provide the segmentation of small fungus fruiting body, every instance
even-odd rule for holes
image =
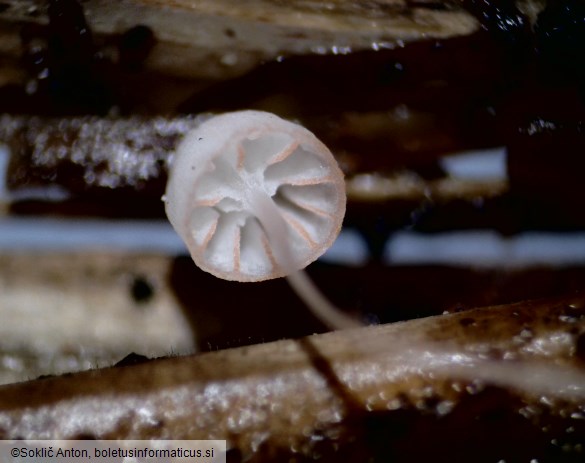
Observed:
[[[359,322],[345,315],[331,305],[302,270],[326,251],[337,237],[342,226],[346,205],[345,185],[343,175],[330,151],[307,129],[269,113],[257,111],[240,111],[213,117],[188,133],[178,147],[171,165],[165,197],[166,213],[172,225],[185,242],[196,265],[215,276],[229,280],[249,282],[285,277],[299,296],[328,327],[336,329],[360,326]]]
[[[303,268],[315,260],[329,248],[339,233],[345,212],[346,202],[343,175],[330,151],[308,129],[268,113],[250,110],[224,114],[211,118],[187,134],[177,149],[170,170],[165,198],[167,215],[172,225],[185,242],[195,262],[200,268],[221,278],[238,281],[258,281],[285,276]]]

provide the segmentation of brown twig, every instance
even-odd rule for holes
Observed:
[[[424,451],[408,444],[409,439],[423,438],[436,445],[437,435],[451,443],[457,436],[450,435],[454,428],[474,436],[487,426],[492,434],[514,426],[536,439],[526,453],[537,454],[554,436],[540,428],[561,424],[585,432],[577,418],[585,412],[583,341],[585,330],[585,298],[578,296],[558,300],[507,305],[377,327],[370,327],[187,357],[162,359],[131,366],[104,369],[0,387],[0,434],[4,438],[85,438],[136,439],[159,438],[228,439],[228,448],[241,457],[259,461],[263,458],[326,455],[329,459],[352,455],[388,455],[410,445],[417,455],[433,452],[432,445]],[[495,442],[494,447],[503,451],[505,442]],[[382,433],[372,444],[373,433]],[[460,446],[476,452],[457,440]],[[408,461],[403,454],[398,461]],[[425,432],[419,426],[430,426]]]

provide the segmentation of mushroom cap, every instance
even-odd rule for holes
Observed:
[[[307,129],[269,113],[257,111],[239,111],[213,117],[188,133],[178,147],[171,163],[165,198],[166,213],[172,225],[185,242],[195,263],[202,269],[220,278],[238,281],[260,281],[284,276],[313,262],[329,248],[339,233],[345,212],[346,199],[343,175],[330,151]],[[275,235],[267,225],[274,213],[278,213],[287,249],[284,253],[275,249]]]

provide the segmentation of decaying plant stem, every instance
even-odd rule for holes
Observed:
[[[482,400],[481,390],[494,386],[505,392],[504,407],[513,416],[558,416],[566,426],[579,426],[578,417],[585,416],[585,372],[583,368],[583,338],[585,331],[585,297],[581,296],[559,300],[494,307],[376,327],[370,327],[193,356],[155,360],[137,365],[85,372],[64,377],[54,377],[0,387],[0,435],[4,438],[161,438],[228,439],[228,448],[236,449],[242,456],[281,455],[293,450],[309,456],[318,449],[369,444],[354,434],[363,426],[362,418],[382,417],[397,411],[434,416],[434,420],[466,420],[458,406],[470,400]],[[387,445],[399,445],[389,433]],[[495,407],[491,398],[480,407]],[[470,423],[459,424],[472,426],[478,416],[472,414]],[[550,433],[542,438],[550,441]]]
[[[294,53],[333,52],[342,46],[356,50],[378,46],[393,46],[404,41],[435,37],[440,38],[466,34],[478,29],[478,23],[470,14],[452,4],[447,8],[434,8],[423,1],[412,5],[399,0],[376,2],[363,1],[343,2],[302,1],[278,2],[267,0],[257,0],[244,6],[239,2],[231,0],[211,1],[172,1],[148,0],[107,3],[93,1],[83,2],[88,23],[96,36],[111,38],[122,34],[138,24],[150,28],[156,38],[156,43],[145,65],[149,69],[159,72],[197,78],[227,78],[246,71],[263,61]],[[3,24],[44,24],[46,20],[46,1],[22,2],[12,0],[5,2],[0,15],[0,30]],[[0,49],[0,54],[19,55],[17,36],[13,40],[8,35]]]
[[[62,192],[53,199],[65,200],[70,194],[79,195],[96,188],[118,191],[121,196],[130,190],[153,197],[158,201],[164,190],[167,163],[179,140],[189,131],[208,118],[210,114],[182,117],[147,117],[107,118],[92,116],[53,118],[18,116],[5,114],[0,116],[0,143],[11,147],[7,164],[8,170],[5,175],[11,198],[0,198],[0,201],[26,199],[31,185],[51,190],[33,192],[42,197],[51,197],[51,191],[62,187]],[[406,173],[389,177],[363,174],[349,170],[346,177],[348,199],[363,202],[389,200],[424,200],[430,198],[437,201],[456,199],[472,200],[481,197],[500,196],[508,187],[500,181],[465,181],[449,178],[426,180]],[[69,175],[72,168],[80,174],[73,177]]]

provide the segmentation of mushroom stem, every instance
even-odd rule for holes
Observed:
[[[333,330],[352,328],[363,326],[358,320],[346,315],[330,302],[316,286],[304,270],[299,270],[291,274],[286,277],[289,284],[303,301],[324,324]]]
[[[304,270],[295,270],[290,244],[288,227],[281,213],[273,201],[266,193],[254,192],[248,199],[250,207],[258,218],[267,236],[279,265],[284,268],[287,274],[287,281],[302,301],[310,308],[314,315],[318,318],[329,328],[333,330],[352,328],[363,326],[359,321],[346,315],[330,302],[316,286]]]

